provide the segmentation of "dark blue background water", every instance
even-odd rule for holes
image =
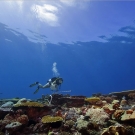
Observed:
[[[119,29],[120,32],[125,33],[125,36],[113,36],[109,38],[103,36],[99,37],[105,40],[105,42],[94,41],[84,42],[78,41],[72,44],[62,43],[54,44],[48,43],[45,45],[40,43],[36,43],[29,41],[27,37],[21,33],[15,34],[12,29],[8,28],[5,24],[0,23],[0,92],[4,94],[0,94],[0,98],[26,97],[27,98],[39,98],[43,94],[49,94],[51,93],[50,89],[41,89],[35,96],[33,93],[37,87],[29,88],[30,84],[36,81],[38,81],[44,85],[49,78],[53,77],[52,66],[54,62],[56,62],[58,71],[63,78],[64,82],[60,89],[64,91],[71,90],[71,95],[82,95],[91,96],[91,94],[99,92],[105,94],[116,91],[131,89],[135,89],[135,27],[129,26],[123,27]],[[8,38],[10,40],[4,40]],[[42,48],[44,45],[45,49]]]

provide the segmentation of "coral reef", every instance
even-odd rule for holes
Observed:
[[[41,117],[50,113],[51,111],[51,107],[50,107],[38,102],[27,101],[25,102],[21,102],[20,104],[20,102],[13,105],[13,110],[23,109],[26,113],[28,115],[29,119],[38,118],[36,117]]]
[[[42,96],[41,99],[33,100],[28,99],[24,98],[18,99],[13,102],[8,99],[8,100],[1,101],[0,114],[0,134],[7,135],[7,134],[12,135],[71,135],[126,135],[131,134],[129,135],[134,135],[135,131],[135,111],[134,92],[127,91],[129,92],[116,93],[107,95],[97,94],[95,96],[86,98],[85,96],[74,96],[58,94],[55,94],[47,96]],[[125,93],[129,95],[125,97]]]

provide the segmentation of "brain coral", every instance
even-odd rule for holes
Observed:
[[[54,116],[56,117],[48,115],[43,117],[42,117],[41,121],[43,122],[41,123],[52,123],[60,121],[63,121],[63,118],[58,116]]]
[[[14,107],[19,107],[23,106],[30,107],[44,107],[44,105],[38,102],[23,102],[25,103],[15,104]]]

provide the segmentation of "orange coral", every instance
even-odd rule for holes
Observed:
[[[104,111],[108,114],[109,114],[109,115],[114,113],[115,109],[112,109],[107,106],[103,106]]]
[[[117,110],[113,113],[112,118],[113,119],[120,119],[120,118],[124,112],[124,110]]]
[[[120,107],[119,103],[116,103],[112,105],[112,108],[115,109],[115,110],[120,108]]]
[[[126,133],[126,129],[122,126],[110,126],[110,127],[105,129],[101,134],[102,135],[128,135]]]
[[[132,114],[133,112],[133,110],[131,109],[127,110],[126,111],[127,114]]]

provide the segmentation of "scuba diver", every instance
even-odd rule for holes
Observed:
[[[32,86],[38,85],[38,86],[35,92],[33,93],[36,94],[39,90],[40,88],[44,88],[42,89],[46,88],[50,88],[52,90],[56,90],[57,92],[63,82],[63,79],[59,77],[54,77],[50,79],[49,79],[45,85],[43,85],[38,82],[36,82],[30,85],[29,87],[34,87]]]

